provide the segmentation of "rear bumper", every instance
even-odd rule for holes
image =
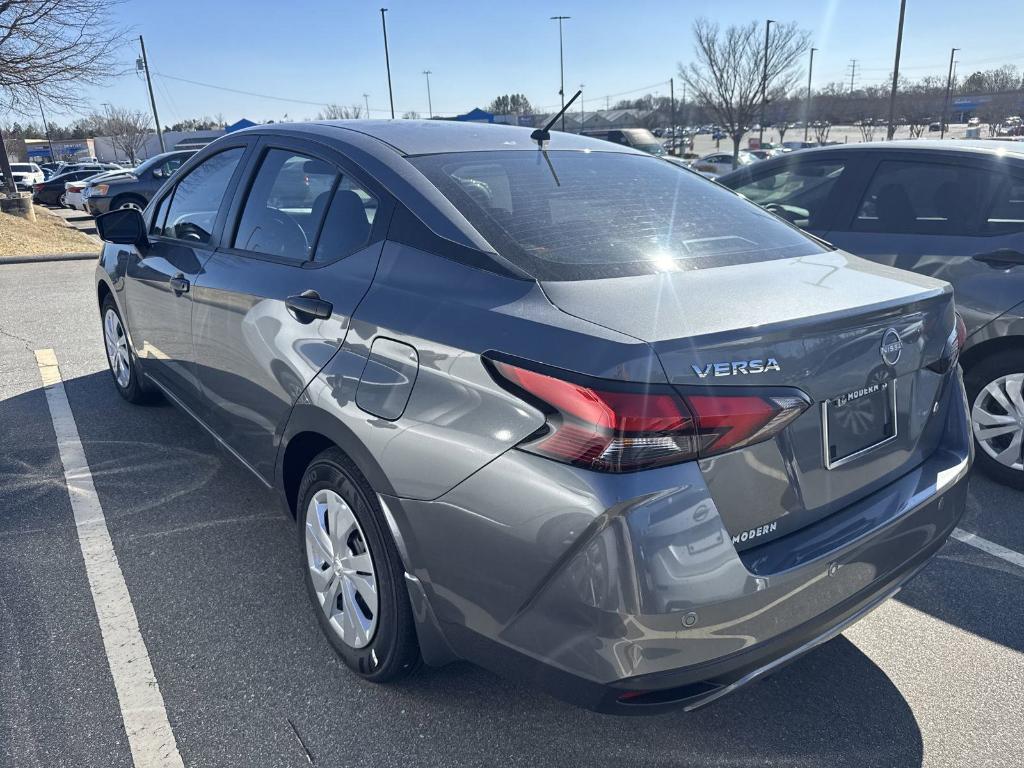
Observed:
[[[959,384],[949,393],[943,444],[920,466],[860,502],[786,536],[741,553],[735,549],[696,465],[683,465],[626,476],[609,476],[572,469],[517,451],[507,453],[437,501],[385,500],[410,570],[431,627],[421,627],[421,636],[441,636],[453,655],[530,681],[559,698],[594,710],[623,714],[653,713],[670,707],[697,708],[767,673],[834,636],[897,591],[940,548],[963,514],[971,455],[966,402]]]

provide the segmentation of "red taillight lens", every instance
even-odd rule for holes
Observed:
[[[667,387],[659,388],[640,385],[631,390],[611,382],[579,383],[498,361],[492,362],[501,379],[540,404],[547,413],[546,432],[519,447],[553,459],[601,471],[624,472],[665,465],[712,455],[757,442],[776,434],[809,405],[805,397],[722,393],[681,395]]]

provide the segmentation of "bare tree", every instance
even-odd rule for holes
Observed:
[[[124,42],[125,32],[114,25],[111,10],[118,2],[107,0],[3,0],[0,4],[0,110],[26,114],[37,110],[37,99],[58,103],[65,107],[82,105],[83,86],[100,84],[114,74],[110,65],[112,51]],[[7,153],[0,149],[0,169],[13,189]]]
[[[141,159],[139,155],[147,137],[151,133],[152,119],[146,112],[107,105],[105,114],[92,116],[97,126],[97,132],[110,137],[118,156],[126,159],[134,165]]]
[[[318,113],[317,118],[319,120],[354,119],[360,119],[364,107],[359,105],[345,106],[339,105],[335,103],[331,103]]]
[[[420,119],[420,114],[415,111],[406,111],[402,116],[403,119]]]
[[[700,105],[711,112],[732,138],[734,162],[738,155],[741,140],[757,117],[761,107],[762,87],[775,95],[791,92],[799,77],[799,61],[809,46],[809,34],[794,23],[777,25],[770,37],[766,54],[761,28],[757,21],[743,26],[729,26],[724,31],[715,23],[701,17],[694,23],[695,61],[687,66],[679,65],[679,73]]]
[[[859,127],[862,142],[871,142],[874,138],[876,127],[872,118],[866,118],[860,122]]]

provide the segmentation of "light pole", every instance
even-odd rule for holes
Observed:
[[[426,77],[426,81],[428,98],[428,115],[432,120],[432,105],[430,85],[430,75],[433,73],[429,70],[424,70],[423,73]]]
[[[370,112],[368,104],[368,99],[369,93],[363,93],[364,100],[366,112],[366,118],[369,119],[370,117]]]
[[[564,88],[564,60],[563,37],[562,27],[563,21],[571,18],[570,16],[551,16],[549,20],[557,20],[559,28],[560,71],[560,90],[561,104],[563,111],[565,107]],[[561,129],[564,133],[565,128],[564,119],[564,111],[561,117]]]
[[[676,150],[676,129],[675,108],[674,85],[674,77],[672,77],[669,82],[670,88],[670,126],[671,134],[670,154]]]
[[[759,129],[759,144],[763,144],[764,126],[766,115],[767,91],[770,27],[775,21],[767,18],[765,28],[765,43],[763,72],[762,89],[761,114]]]
[[[148,63],[143,37],[140,34],[139,38],[142,56],[142,62],[146,77],[149,95],[161,152],[162,153],[166,152],[162,130],[158,116]]]
[[[940,139],[944,138],[946,123],[951,92],[955,52],[961,50],[955,47],[951,49],[946,91],[942,116],[940,126]]]
[[[895,103],[898,83],[900,59],[905,15],[906,0],[901,0],[900,10],[893,76],[890,98],[889,114],[887,130],[887,139],[892,141],[895,131]]]
[[[388,41],[385,15],[388,9],[386,8],[380,8],[381,15],[385,52],[388,84],[391,119],[395,118],[391,77],[388,45]]]
[[[36,93],[38,103],[42,119],[44,124],[44,128],[49,148],[50,156],[50,162],[56,162],[56,159],[53,147],[52,140],[48,123],[39,94]]]
[[[810,60],[808,74],[807,95],[804,121],[805,125],[804,136],[804,142],[807,142],[809,129],[810,117],[811,95],[814,54],[818,49],[813,47],[810,50]]]

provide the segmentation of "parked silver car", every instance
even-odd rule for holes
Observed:
[[[261,126],[220,138],[184,164],[144,210],[113,210],[96,221],[105,246],[96,271],[97,300],[114,385],[131,402],[161,393],[198,421],[263,483],[276,489],[296,525],[297,550],[313,607],[327,636],[352,671],[372,681],[393,680],[417,666],[465,659],[533,682],[557,696],[600,711],[633,713],[706,704],[836,635],[900,588],[941,546],[963,513],[972,446],[957,358],[962,335],[948,283],[868,262],[835,250],[693,172],[625,147],[559,132],[539,144],[527,129],[443,121],[362,121]]]

